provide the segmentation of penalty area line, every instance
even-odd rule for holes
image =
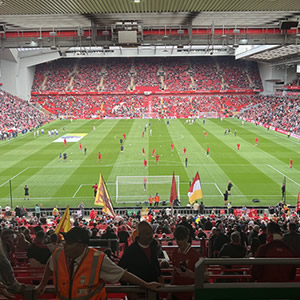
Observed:
[[[284,176],[294,183],[298,186],[300,186],[300,184],[295,181],[286,175],[275,168],[273,166],[269,165],[268,166],[280,174]]]

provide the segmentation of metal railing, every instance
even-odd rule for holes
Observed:
[[[196,263],[195,274],[195,299],[208,299],[212,300],[217,299],[256,299],[300,299],[300,286],[299,282],[254,282],[245,282],[239,283],[235,282],[217,283],[206,283],[205,281],[206,273],[205,275],[206,266],[211,265],[282,265],[300,265],[300,258],[218,258],[212,259],[202,258]]]

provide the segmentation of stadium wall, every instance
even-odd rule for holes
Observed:
[[[45,54],[40,54],[24,57],[20,57],[20,51],[16,61],[12,61],[5,59],[1,59],[1,74],[2,72],[1,81],[3,84],[2,89],[11,94],[25,100],[30,100],[31,94],[31,87],[33,82],[35,71],[35,66],[38,64],[44,63],[60,58],[60,56],[58,52],[49,53]]]

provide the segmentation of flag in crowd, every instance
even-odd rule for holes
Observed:
[[[171,184],[170,199],[170,203],[171,207],[173,205],[173,201],[177,199],[177,195],[176,186],[175,175],[173,171],[172,186]]]
[[[56,228],[55,233],[58,234],[61,232],[68,232],[71,228],[70,214],[69,209],[69,205],[68,205],[57,227]]]
[[[188,195],[190,204],[193,204],[196,200],[204,198],[203,197],[201,185],[199,174],[198,172],[197,172],[191,185],[188,191]]]
[[[100,174],[99,185],[98,183],[98,188],[95,200],[94,205],[101,206],[103,206],[102,211],[102,212],[107,214],[113,217],[115,217],[115,215],[111,200],[105,183],[103,178],[102,174]]]

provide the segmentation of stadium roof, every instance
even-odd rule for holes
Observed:
[[[223,47],[236,48],[240,45],[273,45],[277,49],[282,45],[296,45],[300,43],[300,31],[298,23],[300,15],[300,0],[294,0],[201,0],[68,0],[0,0],[0,40],[2,48],[25,48],[30,47],[55,49],[65,47],[107,47],[118,46],[127,47],[152,46],[157,47],[178,46],[204,46],[213,47],[218,45]],[[264,60],[261,56],[259,60]]]

